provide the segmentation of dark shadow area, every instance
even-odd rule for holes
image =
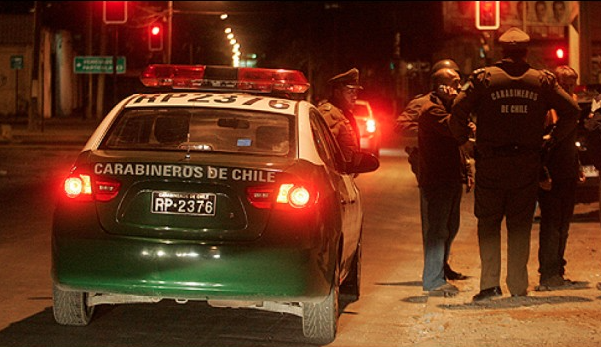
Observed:
[[[406,282],[387,282],[383,283],[381,282],[375,283],[375,285],[386,286],[409,286],[414,287],[418,286],[421,287],[422,285],[422,281],[408,281]]]
[[[427,294],[422,296],[413,296],[402,299],[401,301],[411,303],[423,304],[427,302],[428,298]]]
[[[452,310],[488,309],[504,309],[524,307],[534,306],[538,306],[546,304],[556,305],[557,304],[564,304],[572,302],[589,302],[593,300],[587,298],[575,296],[550,296],[544,297],[522,296],[517,297],[506,297],[498,299],[476,302],[472,302],[461,304],[449,304],[439,305],[440,308]]]
[[[538,306],[544,304],[560,304],[572,302],[582,302],[593,301],[586,298],[575,296],[551,296],[545,297],[522,296],[518,297],[507,297],[477,302],[471,302],[460,304],[446,304],[438,305],[439,308],[454,310],[477,309],[500,309],[533,306]],[[575,281],[573,284],[564,288],[552,290],[555,292],[560,292],[563,290],[574,290],[589,289],[590,282],[582,281],[581,282]],[[421,304],[427,303],[429,295],[423,295],[421,296],[412,296],[404,298],[401,301],[410,303]],[[548,289],[546,292],[550,292]]]
[[[540,285],[535,287],[535,291],[544,292],[554,291],[571,290],[589,289],[590,288],[590,282],[586,281],[571,281],[570,283],[560,287],[551,287],[551,288]]]
[[[301,318],[293,315],[249,309],[214,308],[203,302],[189,302],[185,304],[178,304],[172,301],[163,301],[156,304],[99,305],[91,323],[85,327],[72,327],[58,325],[54,320],[51,307],[26,319],[12,324],[0,332],[0,347],[63,347],[67,346],[88,347],[109,347],[113,346],[144,347],[180,347],[187,346],[204,347],[259,347],[263,346],[292,347],[303,347],[316,346],[306,342],[303,335]],[[349,302],[341,297],[340,307],[342,312]]]
[[[574,214],[571,219],[572,224],[573,223],[580,223],[595,222],[599,222],[599,210],[594,210],[584,213]]]

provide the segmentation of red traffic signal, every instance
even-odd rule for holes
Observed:
[[[148,27],[148,46],[150,51],[159,51],[163,50],[163,28],[162,24],[157,22],[152,24]]]
[[[476,19],[475,24],[477,29],[482,30],[497,30],[500,26],[500,1],[476,1]]]
[[[127,1],[103,1],[103,22],[106,24],[123,24],[127,22]]]

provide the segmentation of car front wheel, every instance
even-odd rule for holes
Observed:
[[[78,291],[66,291],[62,290],[55,284],[53,284],[53,314],[56,322],[62,325],[75,326],[84,326],[88,325],[94,312],[94,306],[87,306],[87,293]]]

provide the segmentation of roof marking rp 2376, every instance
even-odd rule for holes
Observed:
[[[140,95],[132,101],[133,104],[146,103],[157,103],[184,102],[226,104],[232,104],[246,106],[253,106],[251,105],[261,106],[279,110],[285,110],[291,107],[290,101],[285,100],[244,95],[230,94],[190,93],[170,94],[148,94]],[[267,101],[267,105],[265,105],[265,101]]]

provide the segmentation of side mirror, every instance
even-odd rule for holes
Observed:
[[[349,173],[363,173],[372,172],[378,169],[380,165],[379,159],[371,153],[365,152],[355,152],[353,156],[353,161],[347,163],[346,172]]]

